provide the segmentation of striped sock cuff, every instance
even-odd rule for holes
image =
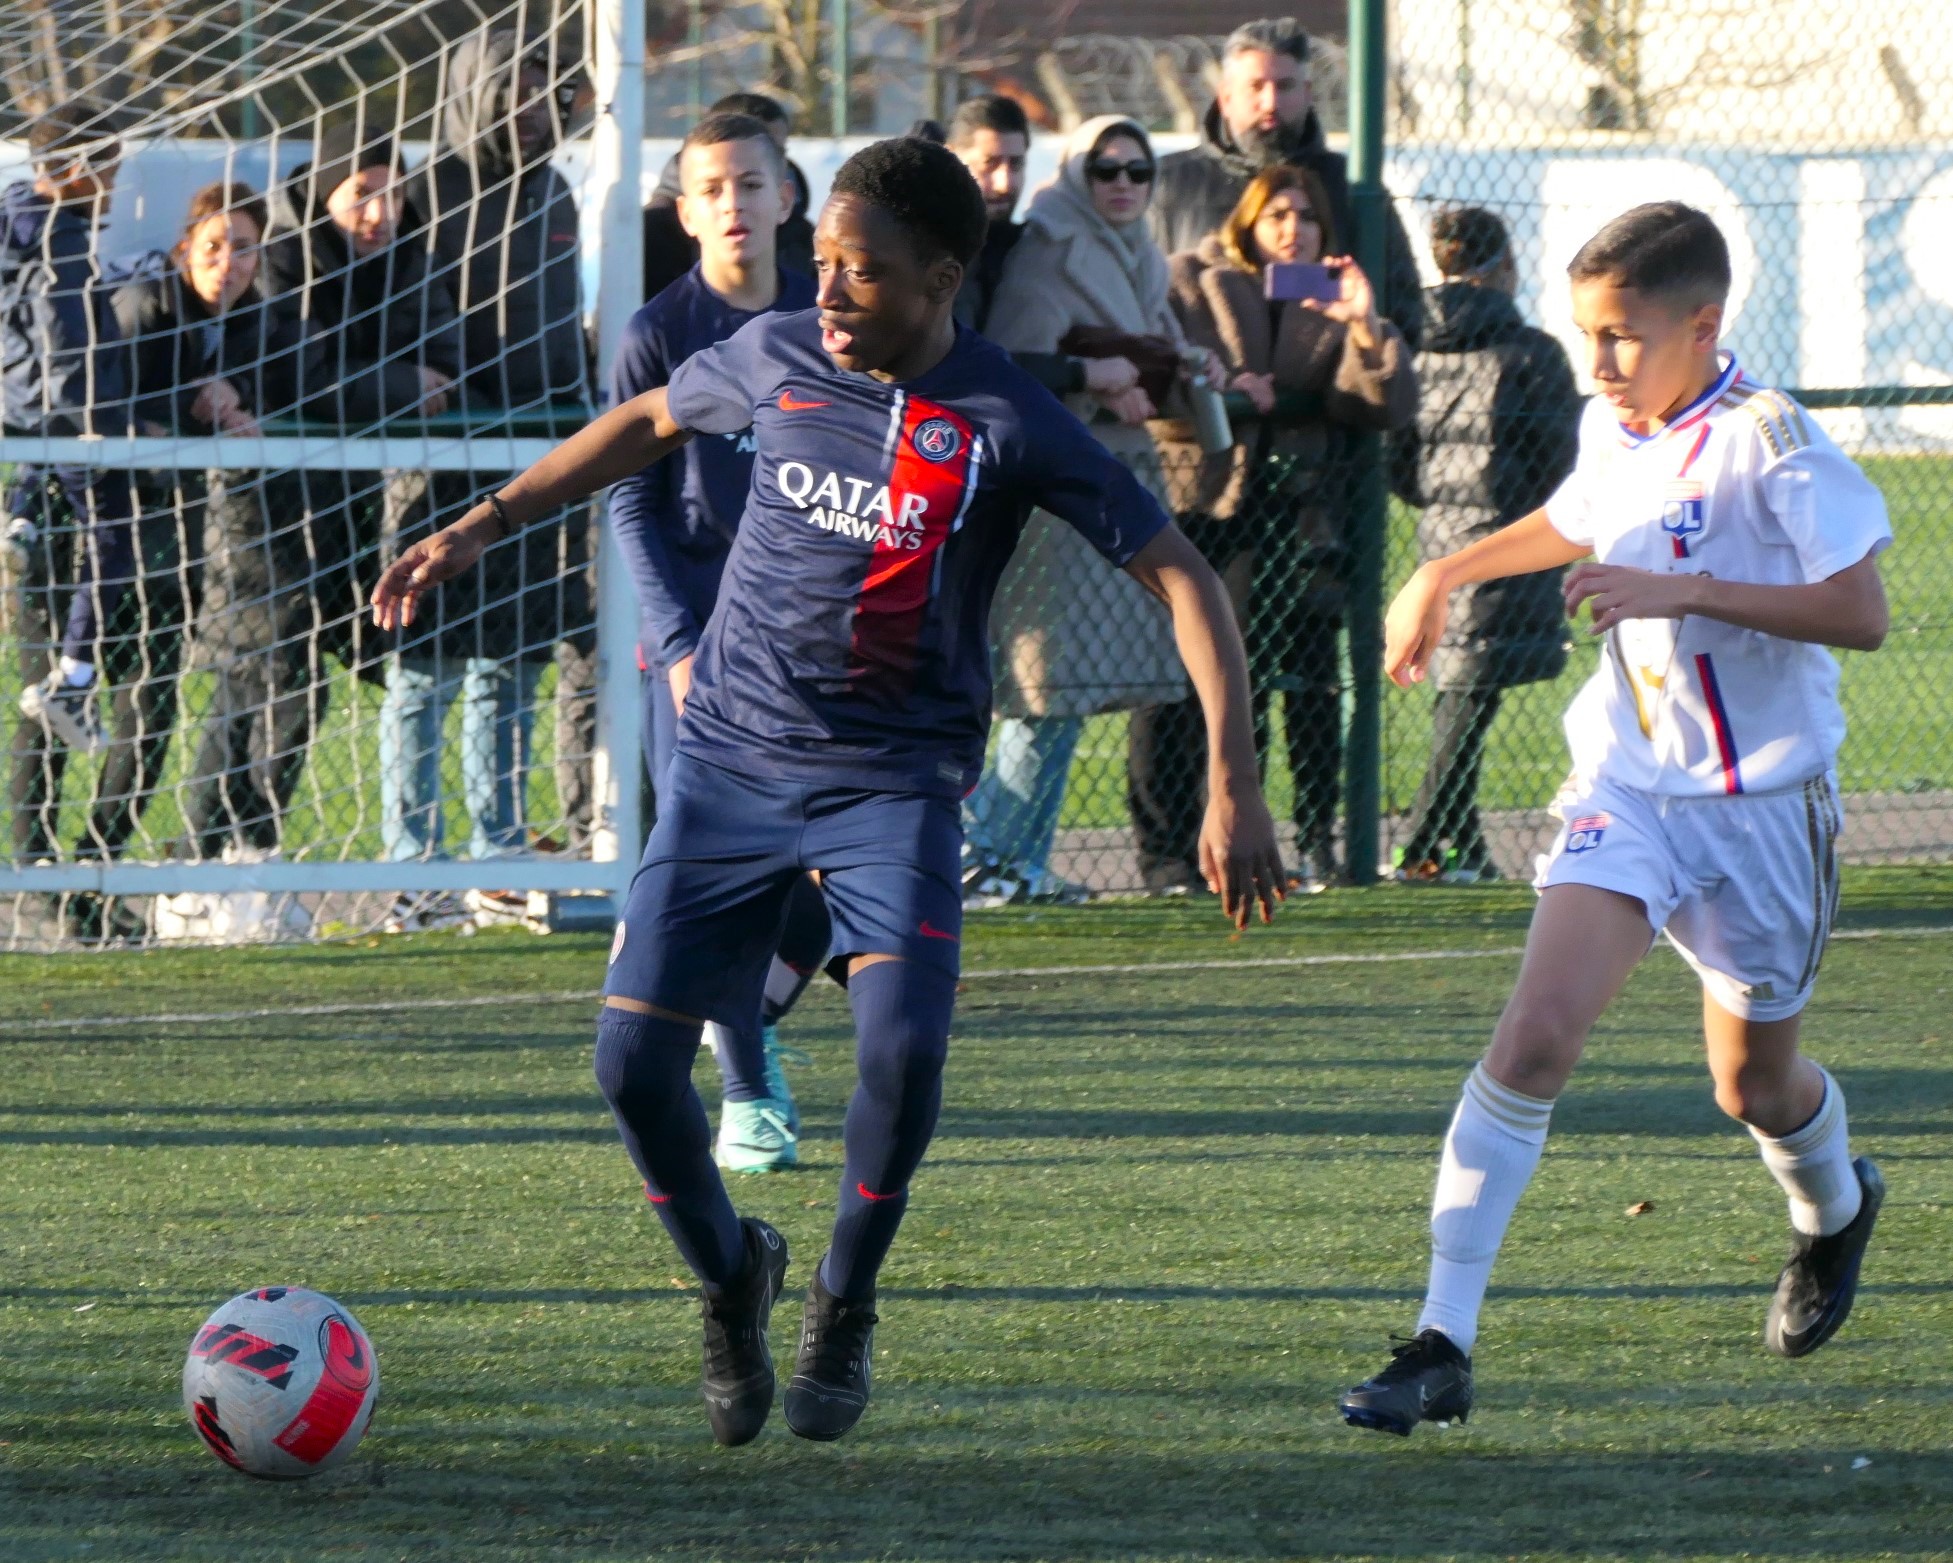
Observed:
[[[1545,1141],[1554,1103],[1527,1095],[1502,1084],[1493,1078],[1481,1061],[1468,1079],[1464,1088],[1464,1096],[1497,1127],[1518,1139],[1536,1143]]]

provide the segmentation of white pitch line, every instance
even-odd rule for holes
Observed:
[[[209,1012],[0,1021],[6,1033],[53,1032],[112,1027],[223,1024],[266,1019],[584,1003],[594,1003],[600,995],[593,989],[566,992],[355,1002]],[[1515,958],[1523,953],[1522,946],[1498,946],[1475,949],[1419,950],[1267,957],[981,969],[962,972],[962,981],[1105,975],[1139,975],[1249,969],[1261,970]],[[1953,924],[1839,931],[1831,936],[1834,941],[1944,937],[1953,933]]]

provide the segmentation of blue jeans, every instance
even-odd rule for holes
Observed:
[[[1068,716],[1005,718],[997,724],[994,758],[965,805],[966,836],[972,847],[989,859],[1046,869],[1066,791],[1071,764],[1082,730],[1083,718]]]
[[[535,691],[547,662],[528,659],[510,662],[487,658],[456,660],[395,656],[388,659],[386,693],[381,707],[380,738],[383,849],[388,862],[440,857],[443,839],[440,740],[446,712],[458,693],[462,703],[461,760],[464,799],[471,821],[470,856],[480,861],[527,848],[523,785],[532,754]]]

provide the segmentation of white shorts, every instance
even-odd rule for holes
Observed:
[[[1838,881],[1835,846],[1843,818],[1832,778],[1818,777],[1785,792],[1729,797],[1668,797],[1604,781],[1575,779],[1564,788],[1552,811],[1563,823],[1552,848],[1538,860],[1535,888],[1573,883],[1611,890],[1642,901],[1655,934],[1665,933],[1719,1005],[1734,1015],[1768,1022],[1798,1014],[1809,1000],[1837,907]]]

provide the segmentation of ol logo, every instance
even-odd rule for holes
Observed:
[[[1690,558],[1690,540],[1704,531],[1706,524],[1706,507],[1704,486],[1697,482],[1677,481],[1668,485],[1664,500],[1661,527],[1670,537],[1675,558]]]
[[[1611,817],[1604,812],[1575,818],[1568,822],[1568,832],[1565,850],[1569,853],[1578,853],[1594,849],[1602,844],[1606,829],[1611,823]]]
[[[954,457],[961,448],[961,432],[948,418],[933,417],[920,422],[912,436],[912,443],[918,454],[933,463],[942,463]]]

